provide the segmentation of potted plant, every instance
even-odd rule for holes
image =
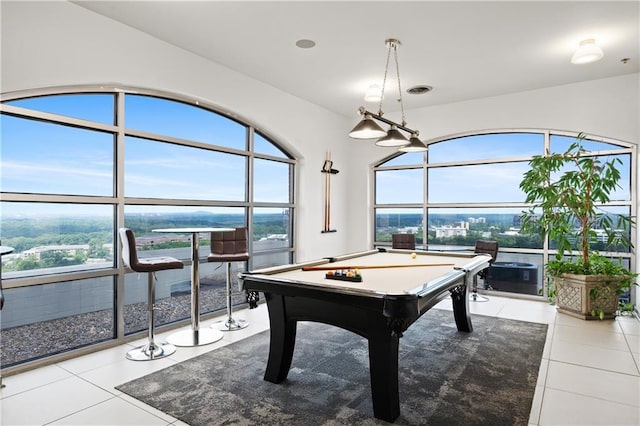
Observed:
[[[582,318],[614,318],[617,310],[619,296],[635,284],[636,275],[623,266],[621,259],[614,260],[601,255],[591,248],[592,242],[605,241],[605,247],[631,247],[628,229],[633,222],[631,216],[619,215],[615,219],[601,208],[609,202],[612,192],[619,187],[620,173],[616,167],[621,161],[617,157],[604,162],[600,157],[588,155],[582,145],[585,135],[581,132],[564,153],[549,153],[534,157],[529,163],[530,168],[524,175],[519,187],[526,193],[526,202],[531,204],[530,208],[521,215],[522,223],[521,232],[535,232],[547,237],[557,245],[555,259],[549,261],[545,268],[550,280],[550,295],[558,306],[558,311]]]

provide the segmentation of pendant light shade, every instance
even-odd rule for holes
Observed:
[[[399,148],[399,151],[406,152],[422,152],[428,150],[427,146],[419,139],[417,134],[413,133],[409,140],[409,144]]]
[[[380,138],[375,144],[378,146],[389,147],[398,147],[406,145],[410,142],[405,138],[399,130],[398,130],[396,125],[391,125],[391,127],[384,137]]]
[[[350,131],[349,136],[355,139],[371,139],[383,137],[387,134],[372,118],[370,114],[365,114],[363,119]]]

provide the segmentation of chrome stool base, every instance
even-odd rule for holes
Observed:
[[[166,343],[155,343],[152,351],[149,344],[138,347],[131,350],[126,353],[126,358],[130,360],[137,361],[149,361],[166,357],[171,355],[176,351],[176,347],[170,344]]]
[[[167,337],[167,341],[175,346],[186,347],[192,347],[205,345],[213,343],[223,338],[223,334],[219,331],[206,328],[200,328],[197,330],[189,329],[176,332]]]
[[[469,300],[473,302],[488,302],[489,300],[489,298],[485,296],[477,294],[478,293],[474,293],[469,296]]]
[[[248,321],[241,319],[235,319],[231,318],[224,321],[220,321],[213,324],[212,327],[218,330],[223,331],[236,331],[245,328],[249,325]]]

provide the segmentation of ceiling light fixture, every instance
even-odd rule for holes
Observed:
[[[574,64],[585,64],[595,62],[601,59],[604,55],[602,49],[596,44],[595,39],[591,38],[592,39],[586,39],[581,41],[578,48],[572,56],[571,61]]]
[[[367,102],[380,102],[381,98],[382,98],[382,94],[380,85],[376,84],[371,84],[365,94],[364,99]]]
[[[363,118],[350,132],[349,137],[357,139],[368,139],[381,138],[376,141],[377,146],[405,148],[404,152],[409,152],[426,151],[427,147],[419,138],[419,132],[406,127],[406,120],[405,120],[398,60],[397,53],[397,47],[401,44],[399,40],[395,39],[388,39],[384,42],[388,49],[383,81],[380,95],[378,110],[377,114],[370,112],[361,106],[358,111]],[[383,117],[384,113],[382,107],[384,98],[390,58],[393,50],[396,71],[398,90],[398,101],[400,102],[401,114],[401,124],[397,123]],[[385,131],[373,120],[377,120],[390,126],[389,131]],[[409,141],[400,131],[400,129],[411,136]]]

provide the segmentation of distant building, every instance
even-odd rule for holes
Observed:
[[[398,228],[398,233],[413,234],[417,234],[418,232],[419,227],[415,226],[410,226],[408,227]]]
[[[486,223],[486,218],[484,217],[473,218],[475,217],[469,217],[467,221],[471,224],[484,223],[482,224]]]
[[[111,258],[113,257],[114,253],[114,247],[113,243],[106,243],[102,245],[102,248],[106,250],[109,254]]]
[[[40,246],[29,249],[22,252],[21,255],[22,258],[27,258],[33,256],[39,261],[41,258],[42,253],[62,253],[68,256],[74,256],[80,253],[87,254],[89,251],[90,247],[87,243],[83,245],[62,245]]]
[[[519,233],[520,229],[518,228],[510,227],[509,230],[502,232],[501,235],[510,236],[515,236],[520,235]]]
[[[436,238],[446,238],[458,236],[466,236],[469,228],[469,222],[461,221],[453,225],[435,226],[431,228],[436,231]]]

